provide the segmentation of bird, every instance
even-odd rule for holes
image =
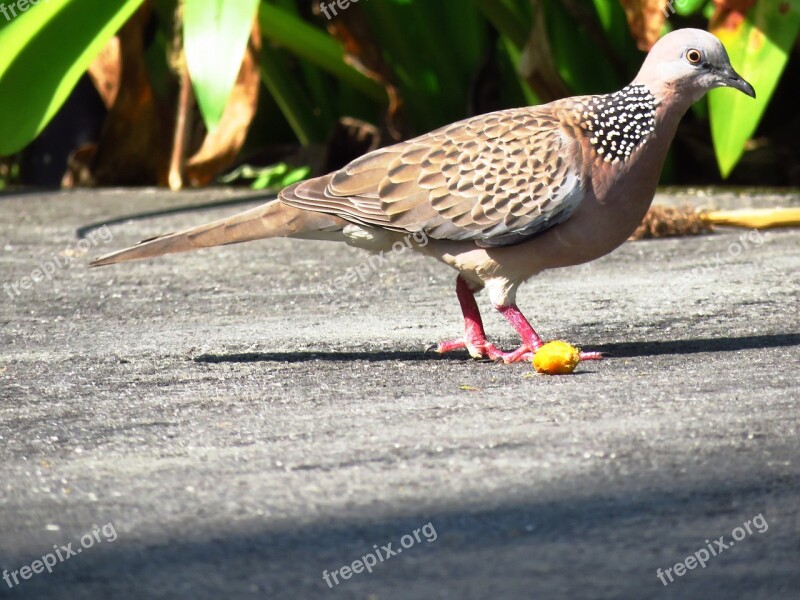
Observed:
[[[736,73],[720,40],[707,31],[686,28],[669,32],[653,45],[632,83],[611,93],[563,98],[547,104],[501,110],[467,118],[423,135],[366,153],[335,172],[289,185],[271,201],[241,213],[180,232],[154,238],[94,260],[93,267],[223,245],[277,237],[336,240],[374,253],[390,250],[398,240],[456,270],[456,293],[464,318],[464,335],[432,346],[438,354],[465,349],[471,357],[509,363],[529,360],[544,343],[515,302],[519,286],[544,270],[574,266],[601,258],[625,242],[646,215],[678,124],[688,109],[711,89],[728,86],[755,99],[755,88]],[[505,351],[488,341],[475,295],[482,291],[522,339],[518,349]],[[580,352],[581,360],[602,360],[602,352]]]

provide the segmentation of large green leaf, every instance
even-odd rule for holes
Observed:
[[[313,101],[304,93],[301,85],[286,66],[286,62],[280,52],[268,44],[262,48],[260,64],[263,81],[279,108],[300,142],[304,145],[323,142],[328,132],[317,116]]]
[[[136,9],[143,0],[56,0],[45,2],[40,0],[37,5],[29,6],[28,10],[9,20],[0,17],[0,117],[0,155],[7,155],[19,151],[39,134],[62,105],[93,59]],[[6,2],[4,6],[8,12],[11,3]]]
[[[373,99],[380,101],[386,101],[386,91],[377,83],[346,63],[344,59],[344,50],[341,44],[325,32],[307,23],[295,15],[271,3],[263,1],[259,9],[259,20],[264,37],[269,41],[285,48],[300,58],[307,60],[333,75],[344,83],[352,86]]]
[[[200,109],[207,127],[211,132],[216,128],[227,105],[239,71],[250,34],[259,0],[184,0],[184,45],[188,69]]]
[[[725,89],[712,91],[709,98],[712,132],[719,168],[723,177],[727,177],[741,158],[747,140],[753,135],[783,72],[792,46],[800,29],[800,0],[771,1],[759,0],[747,14],[745,19],[732,26],[729,21],[713,31],[721,40],[728,50],[732,63],[742,77],[753,85],[757,92],[758,98],[754,100],[740,93]]]
[[[558,71],[561,77],[571,91],[576,94],[595,93],[604,93],[622,86],[622,84],[605,54],[594,43],[587,34],[585,27],[574,19],[561,0],[544,0],[545,14],[548,37]]]
[[[447,30],[454,22],[448,22],[440,3],[424,2],[406,2],[402,0],[387,0],[363,5],[387,62],[396,74],[401,94],[406,100],[410,121],[421,130],[433,129],[464,115],[468,97],[469,77],[461,67],[455,43],[442,44],[442,40],[462,33],[447,34]],[[414,31],[413,36],[398,29],[396,23],[406,23],[409,31]],[[470,36],[466,18],[464,35]],[[474,9],[469,4],[463,9],[471,13]],[[462,26],[462,21],[455,21],[456,28]]]
[[[518,53],[522,52],[528,41],[531,25],[529,16],[521,8],[519,4],[505,0],[475,0],[475,4],[481,11],[487,20],[496,28],[498,32],[507,37],[514,45]]]

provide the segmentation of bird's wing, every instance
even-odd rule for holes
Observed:
[[[352,222],[400,231],[423,232],[435,239],[472,240],[483,246],[497,246],[517,243],[568,218],[584,197],[586,186],[581,180],[582,169],[579,142],[568,134],[556,112],[544,106],[500,111],[458,122],[417,138],[369,153],[330,175],[296,184],[281,192],[280,200],[291,206],[335,215]]]

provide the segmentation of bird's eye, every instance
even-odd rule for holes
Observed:
[[[689,49],[686,54],[686,58],[691,64],[696,65],[700,63],[702,59],[702,55],[700,51],[696,49]]]

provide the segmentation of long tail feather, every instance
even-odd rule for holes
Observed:
[[[291,207],[277,200],[268,203],[238,214],[181,232],[169,234],[141,242],[135,246],[103,256],[91,262],[89,266],[96,267],[176,253],[273,237],[284,237],[311,232],[340,231],[346,222],[334,216],[313,212]]]

